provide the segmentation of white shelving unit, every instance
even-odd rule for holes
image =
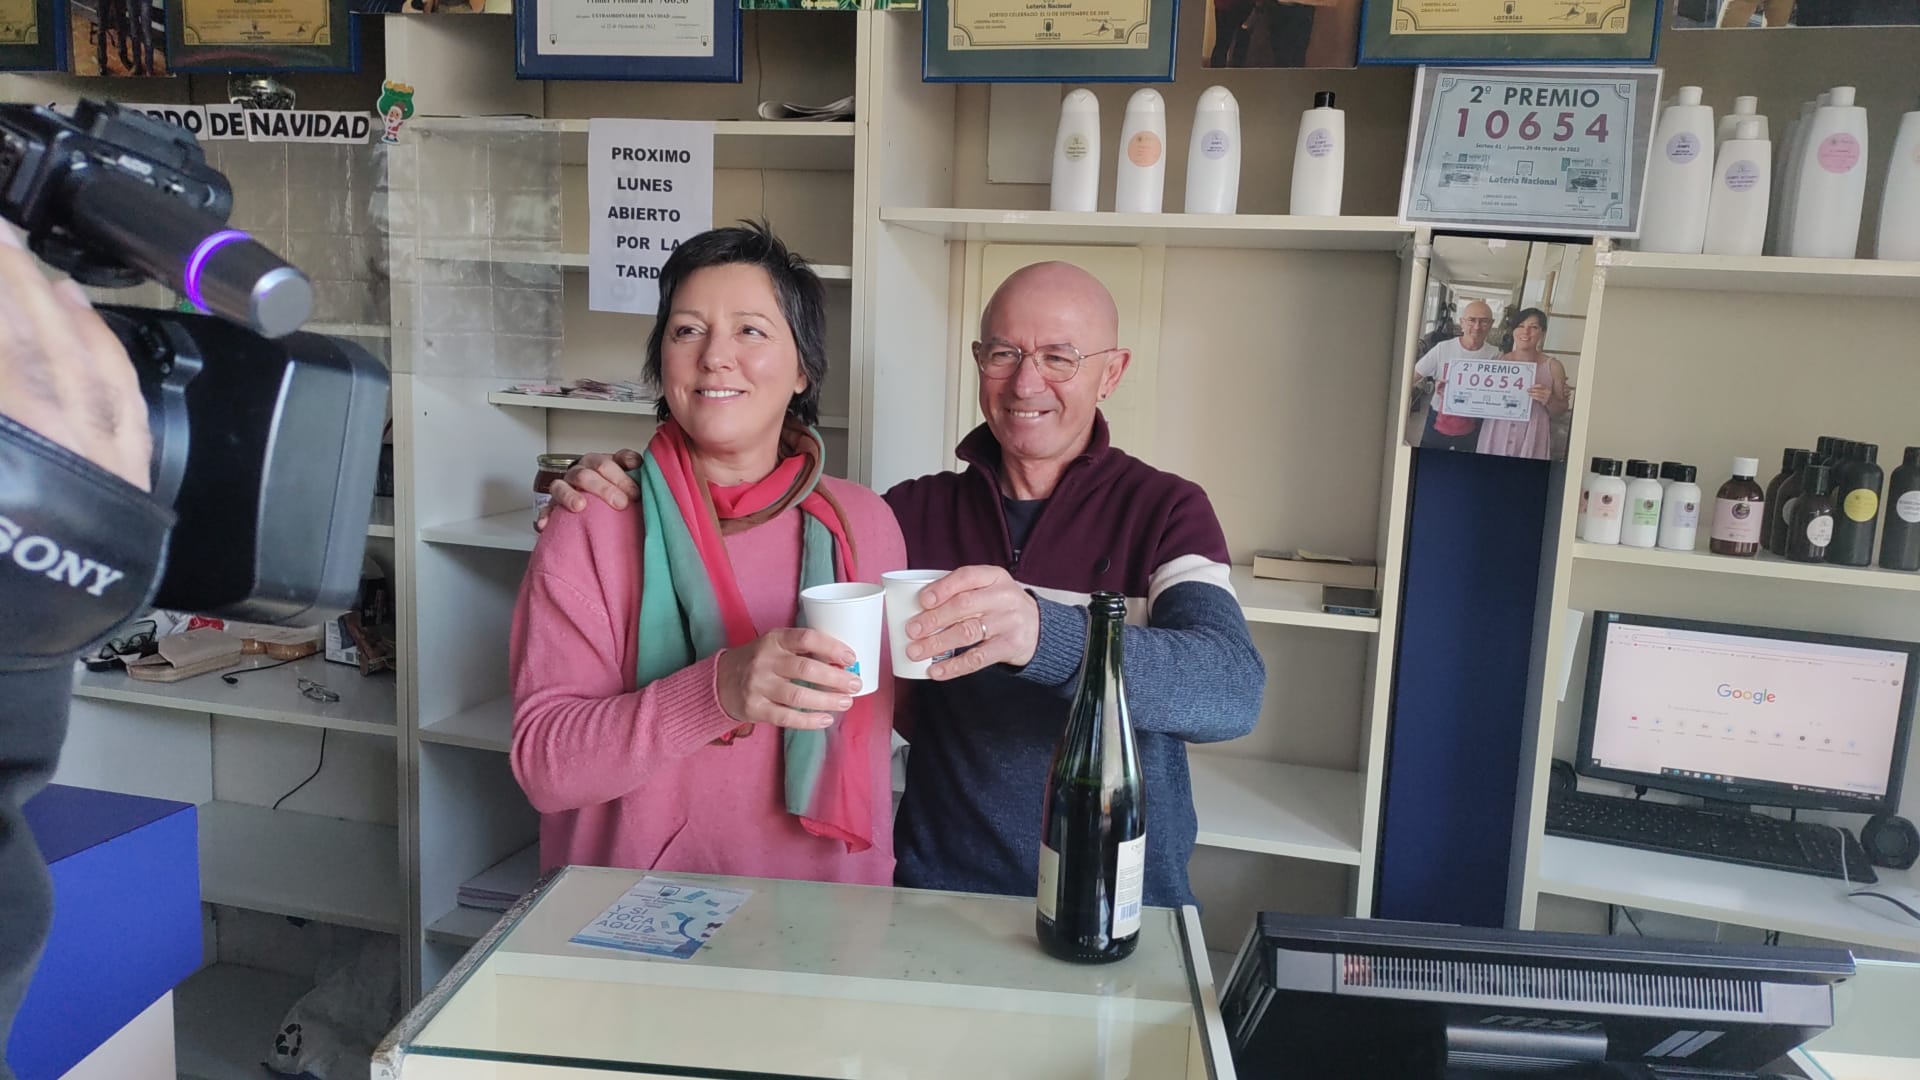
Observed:
[[[398,731],[395,716],[395,679],[391,671],[363,677],[355,667],[330,663],[319,654],[281,666],[263,656],[245,658],[239,666],[171,683],[147,682],[131,678],[122,671],[105,673],[79,672],[75,679],[75,695],[80,698],[154,706],[173,710],[330,729],[393,738]],[[302,695],[297,686],[300,678],[318,682],[341,695],[337,703],[316,702]],[[226,674],[238,675],[238,684],[228,685],[220,677]],[[258,668],[271,668],[254,674],[242,674]]]
[[[437,944],[465,950],[469,948],[494,927],[504,913],[460,906],[455,908],[428,924],[424,932],[427,941]]]
[[[652,418],[656,404],[653,400],[619,401],[523,393],[507,390],[489,392],[487,400],[496,405],[584,412],[594,412]],[[818,425],[821,429],[847,429],[851,424],[846,416],[821,415]]]
[[[1569,918],[1568,901],[1622,905],[1854,945],[1920,952],[1920,934],[1848,904],[1840,881],[1544,835],[1547,777],[1552,758],[1576,758],[1589,644],[1594,611],[1618,611],[1906,640],[1920,639],[1920,574],[1709,553],[1704,526],[1698,549],[1686,552],[1592,544],[1575,540],[1580,473],[1592,455],[1695,463],[1708,499],[1724,479],[1734,456],[1758,456],[1768,477],[1778,468],[1782,447],[1806,445],[1828,430],[1881,444],[1883,460],[1920,441],[1920,430],[1906,405],[1920,388],[1910,357],[1920,326],[1920,263],[1671,255],[1615,250],[1603,242],[1597,254],[1567,464],[1553,472],[1530,683],[1534,713],[1522,758],[1508,911],[1522,928],[1536,924],[1544,897],[1555,898],[1556,918]],[[1920,755],[1909,755],[1899,813],[1911,819],[1920,808]],[[1859,815],[1804,812],[1802,816],[1859,831]],[[1824,341],[1821,364],[1807,364],[1806,341]],[[1912,885],[1912,874],[1882,869],[1883,882]],[[1643,393],[1650,379],[1661,382],[1660,394]]]
[[[215,801],[199,806],[203,901],[389,933],[400,933],[405,924],[401,884],[392,869],[399,864],[396,828],[244,804]]]
[[[1411,239],[1415,230],[1387,217],[1300,217],[1280,215],[1214,215],[1039,211],[905,207],[882,207],[880,222],[944,239],[974,242],[1057,244],[1089,243],[1278,250],[1396,252]]]
[[[511,748],[513,709],[512,698],[503,696],[489,700],[431,724],[421,727],[419,737],[423,741],[505,753]]]
[[[1364,781],[1359,773],[1196,754],[1189,757],[1200,844],[1273,855],[1358,866],[1361,860]]]

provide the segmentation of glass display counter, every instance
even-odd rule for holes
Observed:
[[[1231,1080],[1233,1073],[1195,909],[1147,909],[1139,946],[1129,958],[1111,965],[1083,966],[1052,960],[1036,943],[1030,899],[792,881],[657,874],[676,881],[752,890],[752,894],[693,956],[685,961],[569,942],[646,874],[634,871],[573,867],[557,872],[509,913],[376,1051],[373,1076],[390,1080],[581,1080],[597,1075],[668,1077],[993,1078]]]

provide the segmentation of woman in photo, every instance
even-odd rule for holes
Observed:
[[[796,628],[800,590],[833,581],[879,582],[881,573],[906,567],[904,539],[880,497],[854,483],[826,476],[816,410],[827,367],[823,286],[812,270],[762,226],[714,229],[682,243],[661,269],[658,314],[646,347],[645,376],[659,390],[659,425],[633,475],[642,492],[632,512],[593,499],[582,512],[555,515],[536,545],[518,598],[511,643],[514,720],[511,768],[541,818],[541,868],[578,864],[886,885],[893,876],[890,769],[891,679],[888,670],[852,672],[852,649],[818,630]],[[854,697],[864,680],[878,680],[878,692]]]
[[[1542,350],[1548,322],[1548,316],[1539,308],[1526,308],[1517,313],[1510,326],[1508,348],[1496,358],[1503,361],[1529,362],[1535,365],[1534,383],[1527,390],[1532,402],[1530,419],[1524,421],[1489,419],[1482,420],[1475,449],[1480,454],[1549,459],[1552,447],[1552,419],[1567,412],[1570,401],[1565,369],[1559,360]]]

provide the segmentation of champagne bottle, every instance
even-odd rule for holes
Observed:
[[[1136,741],[1127,710],[1122,663],[1125,598],[1119,593],[1095,592],[1089,605],[1089,629],[1080,682],[1064,732],[1054,751],[1044,796],[1037,897],[1036,934],[1044,949],[1055,958],[1098,964],[1123,959],[1137,947],[1142,916],[1146,831],[1144,784]]]

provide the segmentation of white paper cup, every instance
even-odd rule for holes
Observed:
[[[897,677],[921,680],[929,679],[928,670],[935,658],[917,661],[908,658],[907,649],[910,639],[906,630],[907,623],[921,610],[918,594],[929,584],[946,576],[949,571],[931,570],[901,570],[882,574],[885,591],[886,620],[893,674]]]
[[[816,586],[800,592],[805,625],[829,635],[850,647],[856,653],[856,664],[847,669],[861,678],[861,689],[853,696],[864,696],[876,692],[881,682],[881,641],[885,592],[881,585],[856,582],[843,582]]]

